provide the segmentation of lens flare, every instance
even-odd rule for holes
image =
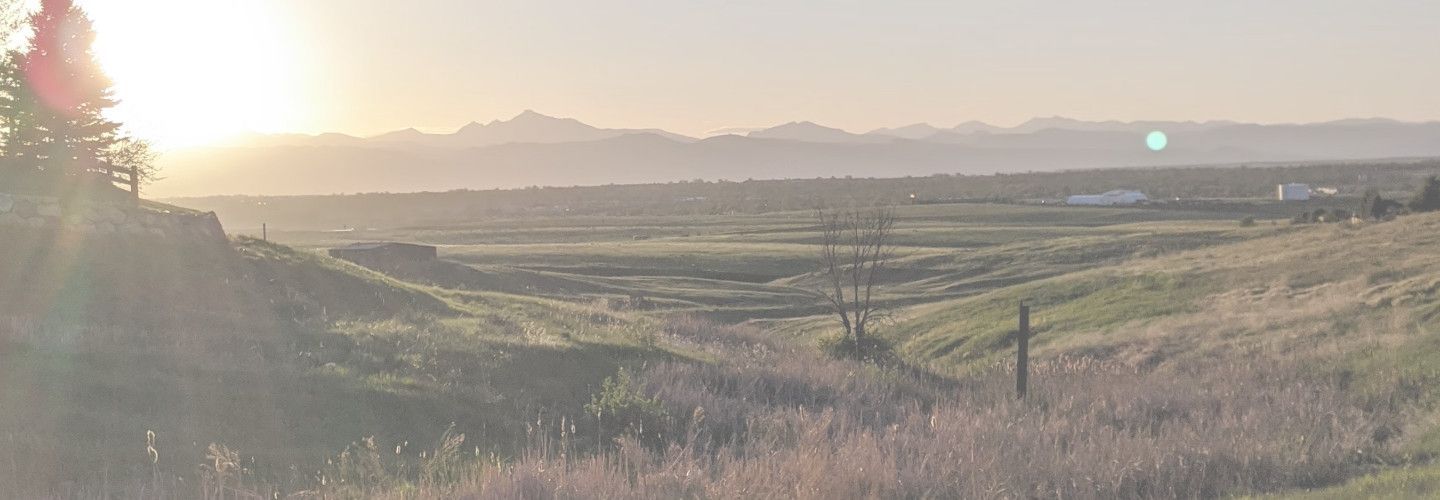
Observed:
[[[1156,152],[1164,150],[1167,147],[1168,139],[1165,133],[1161,131],[1151,131],[1146,138],[1146,144],[1149,149]]]

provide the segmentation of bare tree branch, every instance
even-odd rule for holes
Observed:
[[[822,232],[820,255],[825,282],[819,294],[825,297],[833,312],[839,318],[845,336],[858,345],[868,333],[868,327],[880,314],[873,299],[880,282],[880,276],[893,256],[890,240],[894,225],[894,212],[886,206],[867,210],[827,211],[817,209],[816,216]]]

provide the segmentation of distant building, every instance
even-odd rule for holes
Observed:
[[[1286,184],[1281,184],[1277,185],[1277,199],[1280,201],[1304,201],[1310,199],[1311,190],[1309,184],[1297,183],[1290,183]]]
[[[1066,198],[1066,204],[1071,205],[1099,205],[1103,206],[1122,205],[1133,205],[1150,201],[1147,196],[1139,191],[1121,190],[1114,190],[1096,195],[1073,195]]]
[[[356,243],[341,247],[333,248],[328,251],[329,256],[353,262],[362,266],[373,268],[388,268],[407,263],[432,261],[437,259],[438,255],[436,246],[406,243],[390,242],[367,242],[365,243]]]

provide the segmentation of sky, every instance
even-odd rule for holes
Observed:
[[[1440,120],[1440,2],[1424,0],[999,1],[605,0],[77,0],[97,23],[97,51],[123,102],[116,114],[138,134],[172,146],[197,144],[244,132],[339,132],[365,136],[408,127],[449,132],[471,121],[504,120],[528,108],[605,127],[661,128],[695,136],[726,127],[752,127],[807,120],[858,132],[922,122],[948,127],[971,119],[1010,126],[1039,115],[1088,119],[1233,120],[1268,123],[1380,116],[1410,121]]]

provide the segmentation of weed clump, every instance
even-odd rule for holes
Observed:
[[[668,412],[658,396],[647,397],[643,389],[635,380],[629,370],[621,368],[615,376],[606,378],[599,393],[592,396],[591,402],[584,407],[588,414],[596,416],[597,442],[609,441],[626,433],[633,433],[658,443],[668,424]]]
[[[848,335],[833,334],[820,336],[817,342],[820,350],[835,359],[844,360],[853,360],[885,363],[898,360],[892,343],[885,339],[872,335],[865,336],[858,340]]]

